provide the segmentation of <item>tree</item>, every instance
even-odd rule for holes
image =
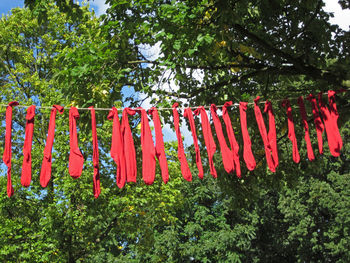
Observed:
[[[347,213],[343,214],[350,204],[342,202],[337,212],[331,209],[332,205],[324,200],[338,200],[334,193],[348,173],[348,166],[345,151],[340,160],[319,157],[315,164],[303,159],[299,165],[291,165],[291,146],[286,136],[286,122],[285,111],[279,108],[278,100],[287,97],[295,97],[348,86],[349,50],[349,32],[329,23],[330,15],[323,10],[323,1],[195,1],[105,1],[111,5],[104,18],[105,26],[112,36],[125,33],[138,51],[138,58],[129,64],[140,66],[132,71],[135,90],[147,93],[157,105],[169,107],[176,100],[184,98],[189,106],[213,103],[221,105],[227,100],[250,101],[258,94],[272,101],[277,118],[280,164],[276,177],[266,172],[264,152],[261,148],[261,139],[256,125],[250,122],[253,141],[253,151],[259,161],[258,169],[253,173],[244,170],[245,178],[241,181],[220,171],[219,189],[214,190],[216,203],[201,204],[202,196],[190,195],[195,205],[181,213],[180,223],[159,235],[158,244],[165,245],[152,256],[167,255],[182,261],[281,261],[314,261],[322,258],[328,261],[347,260],[349,256],[346,249],[349,237],[333,227],[331,220],[338,214],[344,215],[343,219],[350,217]],[[145,46],[153,46],[160,42],[160,56],[152,61],[140,50]],[[242,225],[222,216],[240,207],[243,215],[238,215],[237,221],[247,223]],[[337,102],[345,112],[349,106],[347,94],[344,99],[338,98]],[[343,130],[342,135],[346,138],[348,117],[344,115],[340,121]],[[228,246],[224,240],[238,240],[243,244],[244,248],[234,245]],[[205,222],[223,219],[217,228]],[[300,192],[305,193],[298,203],[293,197]],[[173,91],[170,83],[174,79],[179,89]],[[177,245],[166,246],[168,236]],[[298,109],[292,109],[295,119],[299,118]],[[300,125],[297,129],[298,138],[303,138]],[[346,198],[348,194],[343,187],[340,195]],[[239,127],[238,117],[234,117],[234,127]],[[216,210],[216,206],[222,205],[225,212]],[[209,246],[218,239],[218,248]],[[231,201],[225,204],[225,198],[220,197],[221,193]],[[323,202],[313,199],[321,194]],[[246,239],[236,237],[243,233],[247,235]],[[250,111],[248,119],[253,121],[254,117]],[[165,68],[168,73],[169,78],[164,78]],[[299,141],[299,147],[304,148],[304,142]],[[232,108],[234,116],[238,116],[238,112]],[[189,223],[186,215],[193,220]],[[250,220],[244,221],[246,214]],[[290,206],[296,201],[296,207]],[[196,211],[201,215],[196,218]],[[323,187],[328,189],[325,193]]]
[[[251,102],[258,94],[272,101],[277,121],[280,164],[276,174],[267,171],[261,139],[252,110],[248,111],[249,126],[257,168],[252,173],[246,169],[241,158],[243,176],[240,180],[233,174],[227,174],[222,167],[220,153],[215,153],[215,164],[219,175],[216,181],[206,172],[203,182],[196,178],[195,156],[191,145],[186,153],[195,179],[191,184],[182,180],[176,155],[176,143],[169,143],[166,148],[171,168],[170,182],[165,186],[158,181],[152,186],[130,185],[122,190],[117,189],[111,176],[111,170],[116,170],[107,156],[111,124],[101,120],[99,131],[107,136],[101,140],[103,191],[99,200],[92,200],[91,183],[92,166],[90,161],[81,179],[72,181],[67,176],[67,129],[62,118],[58,119],[54,181],[47,193],[34,184],[31,190],[21,190],[15,195],[35,201],[11,201],[3,196],[2,205],[3,238],[0,250],[6,260],[10,257],[8,251],[18,251],[10,260],[42,261],[63,259],[72,262],[86,261],[125,262],[312,262],[316,261],[337,262],[349,261],[349,163],[349,124],[346,112],[349,107],[348,94],[337,97],[344,148],[340,158],[331,157],[326,146],[324,156],[317,155],[314,127],[310,117],[313,145],[317,158],[313,163],[307,160],[304,140],[298,141],[302,158],[299,164],[292,164],[291,145],[288,139],[285,111],[279,107],[279,98],[300,96],[348,86],[349,52],[349,32],[329,24],[329,15],[323,9],[324,1],[220,1],[108,1],[110,5],[102,24],[85,10],[83,15],[70,20],[55,9],[47,8],[49,19],[39,26],[35,19],[35,8],[43,5],[47,1],[35,1],[34,14],[23,10],[35,26],[49,31],[53,36],[57,36],[55,22],[71,34],[59,33],[61,45],[52,51],[47,69],[50,74],[39,80],[50,83],[31,93],[46,105],[52,104],[54,98],[65,104],[72,102],[79,106],[95,105],[105,107],[125,100],[119,90],[126,85],[146,94],[159,106],[170,106],[176,100],[185,99],[190,106],[214,103],[220,105],[229,100]],[[91,156],[90,138],[88,114],[81,114],[79,140],[87,143],[85,156]],[[19,85],[9,78],[5,66],[2,71],[3,82],[8,81],[8,96],[4,96],[4,101],[15,100]],[[230,114],[240,146],[242,145],[237,108],[231,108]],[[160,43],[160,56],[152,61],[145,55],[144,48]],[[1,45],[17,41],[16,27],[7,27],[6,34],[14,34]],[[302,128],[298,123],[298,109],[293,107],[297,137],[303,138]],[[32,74],[20,72],[19,79],[27,85],[33,83]],[[42,147],[35,150],[39,160],[34,169],[39,170]],[[166,122],[170,121],[171,112],[162,111],[162,116]],[[17,25],[20,17],[15,14],[7,19]],[[45,139],[46,124],[41,127],[41,141]],[[40,253],[36,257],[28,251],[30,246]],[[202,146],[203,163],[207,167],[205,150]],[[138,123],[136,117],[132,122],[134,132]],[[178,86],[178,90],[172,90],[173,79]],[[15,56],[11,54],[11,61],[26,56]],[[11,70],[21,69],[18,62]],[[131,105],[137,105],[138,101],[132,101]],[[311,117],[309,105],[306,110]]]
[[[150,188],[143,185],[130,184],[121,190],[115,186],[115,167],[109,153],[112,123],[106,120],[107,112],[97,112],[98,129],[100,152],[100,171],[102,190],[101,196],[94,201],[92,190],[92,155],[90,113],[80,111],[81,117],[78,122],[80,147],[85,159],[83,175],[75,181],[68,175],[68,108],[72,105],[83,107],[92,105],[105,107],[112,105],[114,100],[121,100],[120,83],[113,85],[115,71],[105,65],[102,78],[94,71],[98,64],[91,63],[84,67],[86,61],[94,61],[99,58],[99,48],[107,43],[99,27],[101,21],[92,15],[87,8],[82,8],[83,17],[78,21],[71,20],[54,5],[50,5],[47,14],[49,19],[44,23],[40,23],[28,9],[12,9],[12,15],[1,18],[1,64],[0,68],[2,104],[16,99],[22,105],[36,104],[49,107],[55,103],[67,106],[65,113],[57,116],[53,158],[52,178],[46,190],[39,185],[39,176],[45,143],[49,117],[49,109],[37,109],[32,157],[33,163],[33,179],[30,188],[24,188],[20,184],[25,117],[25,108],[14,108],[12,178],[16,194],[11,198],[7,198],[4,191],[1,197],[1,222],[0,260],[8,262],[48,262],[63,261],[70,262],[95,261],[98,257],[106,260],[128,253],[130,245],[141,240],[147,245],[151,230],[175,219],[170,211],[180,193],[175,186],[181,182],[179,173],[173,173],[172,181],[163,186],[158,172],[156,183]],[[6,178],[2,177],[0,181],[1,189],[6,189]],[[106,95],[104,91],[106,86],[115,89]],[[73,80],[79,84],[67,87],[66,83]],[[138,133],[135,129],[136,145],[139,145]],[[161,213],[163,217],[154,217],[155,212]],[[160,210],[166,204],[169,210]],[[139,169],[139,184],[141,180],[141,170]],[[178,167],[176,162],[169,167]],[[85,95],[89,96],[90,101],[86,101]],[[0,134],[4,139],[4,129]],[[149,226],[146,230],[143,225]]]

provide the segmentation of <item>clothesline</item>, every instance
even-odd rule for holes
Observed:
[[[257,166],[248,129],[251,122],[251,115],[247,121],[247,105],[252,103],[242,102],[234,104],[230,101],[220,106],[210,105],[211,122],[208,117],[207,106],[191,107],[184,108],[184,114],[179,115],[178,103],[174,103],[172,108],[161,108],[172,110],[174,126],[178,143],[177,153],[183,178],[188,181],[192,181],[192,173],[186,155],[180,128],[180,118],[187,118],[190,124],[194,147],[196,152],[196,162],[199,177],[203,179],[204,171],[201,159],[194,117],[199,115],[204,142],[207,152],[210,174],[216,179],[218,175],[214,163],[214,157],[217,147],[211,126],[213,123],[221,154],[223,168],[229,175],[236,171],[237,178],[241,178],[240,150],[243,146],[243,159],[248,170],[253,171]],[[169,179],[169,171],[165,151],[161,121],[156,107],[151,108],[149,112],[140,107],[133,109],[127,107],[123,109],[121,122],[119,118],[118,109],[112,108],[106,119],[113,121],[110,156],[117,166],[116,181],[118,187],[123,188],[126,183],[137,183],[137,164],[136,151],[132,132],[128,117],[141,112],[141,124],[142,174],[143,181],[149,186],[154,183],[156,172],[156,158],[158,159],[163,181],[167,183]],[[334,158],[340,156],[343,143],[337,122],[339,115],[335,101],[335,94],[349,90],[328,90],[328,105],[322,98],[323,93],[319,93],[316,97],[311,93],[306,98],[311,105],[316,130],[319,154],[323,154],[323,142],[322,133],[326,132],[329,151]],[[268,121],[266,125],[260,106],[260,99],[258,95],[254,100],[254,113],[265,151],[267,165],[270,171],[275,173],[279,164],[277,140],[276,123],[271,101],[266,100],[264,110],[267,116]],[[69,112],[69,143],[70,147],[68,169],[71,178],[78,178],[82,174],[85,158],[78,146],[78,131],[76,122],[79,118],[78,108],[70,107]],[[45,109],[51,109],[51,113],[40,173],[40,185],[45,188],[51,179],[52,165],[52,151],[54,142],[56,119],[57,113],[63,114],[64,110],[63,106],[53,104],[52,108],[40,106]],[[23,158],[21,178],[21,184],[27,188],[30,184],[32,177],[32,147],[34,131],[35,105],[30,105],[27,110],[23,151]],[[18,101],[11,101],[6,108],[6,125],[3,161],[7,168],[7,193],[10,198],[14,192],[11,179],[12,139],[12,123],[13,107],[18,105]],[[93,193],[96,199],[100,193],[99,152],[95,111],[93,107],[79,109],[91,112],[93,175]],[[299,152],[291,104],[289,99],[284,99],[281,106],[285,108],[288,125],[288,137],[292,144],[293,161],[298,164],[301,159]],[[307,150],[307,159],[311,161],[315,160],[303,96],[299,96],[298,102]],[[242,142],[241,147],[236,139],[234,129],[230,119],[228,108],[231,104],[239,106],[239,113]],[[227,143],[220,118],[217,112],[217,107],[222,107],[221,117],[224,122],[229,145]],[[148,114],[152,115],[155,136],[153,136],[149,122]],[[110,110],[106,108],[97,108],[101,110]]]
[[[112,108],[94,108],[95,111],[108,111],[112,110]],[[193,106],[191,107],[178,107],[179,110],[183,110],[187,108],[196,109],[197,109],[202,106]],[[171,110],[174,108],[170,107],[162,107],[158,108],[157,106],[157,110],[159,111],[166,110]],[[36,108],[44,109],[48,109],[51,110],[52,108],[52,106],[36,106]],[[75,107],[78,109],[76,110],[90,110],[90,108]],[[31,106],[23,105],[19,105],[15,107],[23,108],[27,108]],[[238,107],[239,105],[239,103],[234,103],[229,107]],[[291,97],[293,98],[289,98],[289,100],[296,100],[299,98],[297,97]],[[285,99],[278,99],[273,101],[277,102],[280,102],[284,100]],[[0,107],[6,107],[9,105],[5,104],[0,104]],[[217,108],[221,108],[225,105],[216,105]],[[246,104],[249,105],[254,105],[254,102],[250,102]],[[203,106],[206,109],[210,109],[210,106]],[[264,101],[260,101],[259,104],[263,104],[266,102]],[[322,93],[322,95],[326,95],[328,93],[326,92],[324,93]],[[123,110],[123,108],[117,108],[117,110]],[[349,91],[347,90],[341,90],[344,91]],[[132,108],[135,109],[137,108]]]

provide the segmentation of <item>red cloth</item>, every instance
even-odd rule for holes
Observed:
[[[101,192],[100,185],[99,163],[99,158],[98,143],[96,127],[96,122],[95,111],[93,106],[90,106],[89,108],[91,112],[91,120],[92,132],[93,152],[93,166],[94,170],[93,179],[93,193],[95,198],[98,198]]]
[[[269,141],[267,133],[266,128],[262,114],[258,104],[260,97],[258,96],[254,101],[254,110],[256,119],[258,126],[264,145],[267,164],[271,172],[275,172],[276,170],[276,165],[273,158],[272,157],[272,148]]]
[[[76,178],[80,177],[83,169],[84,159],[84,158],[79,148],[78,143],[78,136],[77,131],[76,120],[79,119],[79,115],[78,111],[76,107],[71,107],[69,113],[69,121],[70,141],[70,145],[69,166],[69,173],[71,177]]]
[[[292,109],[290,103],[288,99],[284,99],[282,102],[282,106],[286,108],[286,110],[288,121],[288,136],[290,140],[292,143],[292,148],[293,160],[295,163],[299,163],[300,159],[300,157],[297,144],[297,140],[295,135],[295,131],[293,119],[292,114]]]
[[[333,147],[333,151],[337,157],[338,156],[339,156],[341,148],[342,148],[343,144],[343,143],[339,130],[337,122],[338,120],[339,115],[337,109],[337,107],[335,101],[335,94],[343,92],[345,92],[348,90],[342,89],[336,92],[332,90],[329,90],[328,92],[328,96],[330,113],[333,125],[333,131],[334,135],[337,140],[337,142],[334,148]]]
[[[139,108],[137,109],[141,114],[141,136],[142,158],[142,173],[145,184],[149,185],[153,184],[155,177],[156,160],[155,157],[155,149],[151,131],[148,118],[147,113],[143,108]]]
[[[226,142],[224,136],[221,123],[219,117],[216,112],[217,108],[215,104],[211,104],[210,110],[211,112],[216,133],[219,143],[220,146],[223,163],[224,168],[227,173],[233,173],[233,172],[235,168],[234,166],[233,155]]]
[[[181,171],[183,176],[185,180],[190,181],[192,181],[192,175],[185,155],[180,128],[179,123],[179,114],[177,110],[178,104],[179,103],[174,103],[172,107],[173,107],[173,111],[174,125],[177,138],[178,142],[178,158],[180,162],[181,166]]]
[[[210,170],[210,174],[215,178],[217,178],[217,174],[213,161],[214,154],[216,150],[216,147],[215,142],[213,138],[211,129],[208,117],[206,111],[203,106],[199,106],[194,112],[195,115],[201,115],[201,122],[203,135],[208,155]]]
[[[159,161],[159,163],[161,170],[163,182],[166,184],[168,182],[169,178],[168,165],[166,157],[165,152],[163,137],[161,123],[157,109],[153,107],[149,110],[149,114],[153,114],[152,115],[154,125],[156,141],[155,153]]]
[[[272,105],[270,101],[266,101],[265,103],[265,107],[264,112],[268,114],[269,125],[268,138],[272,153],[272,157],[275,168],[277,168],[277,167],[279,163],[277,145],[277,137],[276,132],[275,117],[273,112]]]
[[[135,182],[136,184],[137,172],[137,168],[136,155],[134,143],[129,123],[128,116],[128,115],[132,115],[132,116],[136,114],[136,111],[132,109],[128,108],[124,108],[122,115],[122,125],[121,127],[123,139],[123,147],[125,156],[126,166],[126,171],[127,177],[126,175],[127,182]]]
[[[192,108],[186,108],[184,111],[184,117],[188,119],[190,124],[191,131],[193,139],[194,146],[196,155],[196,162],[198,170],[198,177],[201,179],[203,179],[204,172],[200,154],[200,151],[198,143],[198,139],[197,137],[195,124],[192,110],[190,109]]]
[[[32,161],[31,157],[32,145],[32,141],[34,128],[35,106],[36,105],[33,105],[29,107],[28,106],[26,118],[25,137],[23,149],[23,154],[24,156],[22,165],[21,184],[25,187],[29,187],[31,181],[32,175],[31,171],[32,169]]]
[[[250,171],[254,170],[256,166],[256,162],[251,148],[251,142],[247,126],[246,112],[247,108],[247,102],[240,102],[239,104],[241,128],[243,140],[243,156],[247,167]]]
[[[11,101],[8,105],[6,109],[6,125],[5,142],[5,146],[3,156],[3,160],[5,164],[8,168],[7,173],[7,191],[8,197],[10,197],[14,194],[14,190],[12,186],[11,175],[11,168],[12,148],[11,138],[12,132],[12,107],[20,104],[16,101]]]
[[[42,166],[40,176],[40,183],[42,187],[46,187],[47,186],[49,182],[51,177],[52,159],[52,149],[54,141],[55,129],[55,122],[57,111],[61,114],[63,114],[64,110],[63,106],[57,105],[53,105],[51,112],[48,131],[48,134],[44,151],[44,157],[42,162]]]
[[[342,139],[340,135],[339,130],[337,123],[338,118],[338,114],[335,102],[335,97],[334,99],[335,92],[330,90],[329,92],[328,90],[328,96],[330,109],[326,106],[322,99],[322,93],[319,93],[318,97],[319,101],[320,110],[323,118],[324,123],[327,136],[328,143],[331,154],[335,157],[338,157],[343,144]]]
[[[304,137],[306,142],[307,148],[307,152],[309,161],[313,161],[315,158],[310,139],[308,122],[307,121],[307,115],[303,98],[301,95],[298,99],[298,101],[300,112],[302,119],[302,124],[304,128],[305,133]]]
[[[229,114],[228,113],[227,107],[229,107],[232,105],[232,101],[228,101],[230,102],[225,102],[223,107],[222,110],[222,117],[224,121],[226,128],[226,130],[230,144],[235,168],[237,177],[241,178],[241,171],[239,159],[239,145],[236,140]]]
[[[317,105],[316,99],[313,94],[309,94],[309,95],[307,98],[310,102],[312,106],[312,111],[313,113],[315,126],[316,128],[318,143],[319,154],[323,154],[323,143],[322,134],[324,130],[324,125],[320,117],[319,112]]]
[[[116,183],[119,188],[123,188],[125,184],[126,180],[126,168],[124,151],[123,146],[123,139],[122,134],[121,127],[118,115],[118,111],[114,106],[111,111],[109,113],[107,117],[108,120],[113,120],[112,140],[110,154],[117,166],[116,179]]]

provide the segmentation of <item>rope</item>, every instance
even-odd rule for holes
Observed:
[[[113,108],[94,108],[95,111],[109,111]],[[167,110],[171,110],[174,108],[170,107],[161,107],[156,109],[159,111]],[[178,107],[177,109],[183,110],[186,108],[196,109],[202,106],[192,106],[194,107]],[[36,108],[43,109],[52,109],[52,107],[44,106],[36,106]],[[27,108],[30,106],[23,105],[19,105],[15,107],[23,108]],[[239,105],[239,103],[234,103],[229,107],[238,107]],[[77,107],[78,110],[91,110],[88,108],[83,108]],[[300,97],[291,97],[293,98],[289,98],[289,100],[295,100],[299,98]],[[0,104],[0,107],[6,107],[9,105],[4,104]],[[283,101],[283,99],[276,99],[278,100],[273,100],[276,102]],[[217,108],[221,108],[225,105],[216,105]],[[207,106],[203,106],[206,109],[210,109],[210,106],[206,105]],[[349,91],[343,89],[338,92],[342,92]],[[266,102],[267,101],[260,101],[259,104],[262,104]],[[254,105],[253,101],[247,104],[250,105]],[[122,108],[118,108],[116,109],[121,111],[124,109]],[[324,95],[329,94],[326,92],[324,93],[321,94]]]

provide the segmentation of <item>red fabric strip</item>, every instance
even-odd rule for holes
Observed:
[[[290,103],[288,99],[284,99],[282,102],[282,106],[286,108],[286,110],[288,121],[288,136],[290,140],[292,143],[292,148],[293,160],[295,163],[299,163],[300,159],[300,157],[297,144],[297,140],[295,135],[295,131],[293,119],[292,114],[292,109]]]
[[[69,173],[71,177],[76,178],[80,177],[83,169],[84,159],[84,158],[79,148],[78,143],[78,136],[77,131],[76,120],[79,119],[79,115],[78,111],[76,107],[71,107],[69,113],[69,121],[70,141],[70,145],[69,166]]]
[[[152,114],[153,121],[154,125],[156,142],[155,151],[156,156],[159,161],[159,165],[160,165],[163,182],[166,184],[168,182],[169,178],[168,165],[165,153],[165,151],[161,123],[157,109],[153,107],[149,110],[149,114]]]
[[[276,166],[272,157],[272,148],[269,142],[265,124],[263,118],[261,111],[258,105],[258,103],[260,99],[259,95],[254,101],[254,110],[256,119],[258,126],[264,145],[267,164],[271,172],[275,172],[275,170]]]
[[[247,167],[250,171],[254,170],[256,166],[256,162],[251,148],[251,142],[247,126],[246,112],[247,110],[247,102],[240,102],[239,104],[241,128],[243,140],[243,156]]]
[[[100,185],[99,163],[99,158],[98,143],[96,127],[96,122],[95,111],[93,106],[90,106],[89,108],[91,112],[91,118],[92,132],[93,152],[93,166],[94,170],[93,179],[93,193],[95,198],[98,198],[101,192]]]
[[[142,158],[142,173],[145,184],[149,185],[153,184],[155,177],[155,169],[156,165],[155,154],[155,149],[151,131],[148,118],[147,113],[143,108],[139,108],[137,109],[141,114],[141,136]]]
[[[235,169],[234,165],[233,156],[231,151],[228,147],[225,140],[223,132],[221,123],[218,115],[217,114],[217,108],[215,104],[211,104],[210,110],[211,112],[216,133],[219,143],[220,146],[223,163],[224,168],[227,173],[233,173],[234,169]]]
[[[132,116],[136,114],[136,111],[132,109],[128,108],[124,108],[122,115],[122,127],[123,145],[125,157],[126,165],[126,171],[127,177],[126,175],[127,182],[135,182],[136,184],[137,172],[137,168],[136,155],[134,143],[129,123],[128,116],[128,115],[132,115]]]
[[[336,108],[335,101],[334,97],[335,93],[334,91],[329,91],[328,94],[330,109],[326,106],[322,99],[322,93],[319,93],[318,96],[320,109],[324,123],[327,136],[328,143],[331,154],[335,157],[337,157],[340,155],[340,151],[342,147],[342,140],[339,131],[338,124],[337,126],[338,113]]]
[[[268,114],[269,126],[268,138],[272,153],[272,157],[275,168],[276,169],[279,163],[277,145],[277,137],[276,132],[275,117],[273,112],[272,105],[270,101],[266,101],[265,103],[265,107],[264,112]]]
[[[44,157],[42,163],[41,171],[40,176],[40,183],[42,187],[46,187],[47,186],[49,182],[51,177],[52,159],[52,149],[54,141],[55,129],[55,122],[57,111],[61,114],[63,114],[64,110],[63,106],[57,105],[53,105],[51,112],[48,130],[47,140],[46,141],[46,145],[44,149]]]
[[[343,89],[337,92],[330,90],[328,92],[328,96],[329,104],[330,114],[332,118],[333,127],[334,135],[337,141],[338,146],[337,144],[333,149],[334,152],[338,157],[341,149],[343,145],[343,143],[339,130],[337,120],[338,122],[339,113],[338,115],[337,107],[335,101],[335,94],[342,92],[343,92],[347,91]]]
[[[124,151],[123,146],[123,139],[122,134],[121,127],[118,115],[118,110],[114,107],[112,107],[112,109],[109,113],[107,117],[108,120],[113,120],[112,137],[111,147],[110,154],[117,166],[116,179],[116,183],[119,188],[123,188],[125,184],[126,180],[126,168]]]
[[[189,122],[193,139],[194,146],[196,155],[196,162],[198,170],[198,177],[201,179],[203,179],[204,172],[200,154],[200,151],[198,143],[198,139],[197,137],[195,123],[192,110],[190,109],[192,108],[186,108],[184,111],[184,112],[183,116],[189,120]]]
[[[174,126],[178,142],[178,158],[180,162],[181,166],[181,171],[184,179],[188,181],[192,181],[192,175],[186,158],[183,144],[182,139],[179,123],[179,114],[177,110],[178,104],[179,103],[174,103],[172,107],[173,109]]]
[[[254,110],[256,121],[258,125],[261,137],[263,141],[265,150],[266,161],[269,168],[271,172],[275,172],[276,170],[276,165],[272,157],[272,148],[269,141],[267,134],[265,123],[258,104],[260,97],[258,96],[254,101]]]
[[[306,99],[310,101],[312,108],[313,115],[314,117],[314,121],[316,129],[318,144],[319,154],[323,154],[323,143],[322,134],[324,130],[324,125],[320,117],[319,112],[317,105],[316,99],[313,94],[309,94],[308,98]]]
[[[23,149],[23,156],[24,156],[22,165],[21,184],[25,187],[29,187],[29,186],[31,182],[32,174],[31,169],[32,171],[32,161],[31,156],[32,146],[32,142],[34,129],[35,107],[35,105],[33,105],[29,107],[28,106],[26,118],[25,137]]]
[[[195,115],[201,115],[201,122],[203,135],[208,155],[210,170],[210,174],[215,178],[217,178],[217,174],[213,161],[214,154],[216,150],[216,147],[215,142],[213,138],[211,129],[208,117],[206,111],[203,106],[199,106],[194,112]]]
[[[226,128],[226,130],[230,144],[231,149],[233,156],[234,165],[236,172],[237,177],[241,178],[241,171],[239,159],[239,145],[236,140],[229,114],[228,113],[227,107],[229,107],[232,105],[232,101],[228,101],[230,102],[225,102],[223,107],[222,110],[222,117],[224,121]]]
[[[309,161],[313,161],[315,158],[310,138],[309,132],[309,128],[307,120],[307,115],[303,98],[301,95],[298,99],[298,101],[300,112],[302,119],[302,124],[304,128],[305,133],[304,137],[306,142],[307,150],[308,157]]]
[[[11,140],[12,132],[12,107],[20,104],[16,101],[11,101],[8,105],[6,109],[6,123],[5,142],[5,146],[3,156],[3,160],[5,164],[8,168],[7,173],[7,193],[8,197],[10,197],[14,194],[14,190],[12,185],[11,176],[11,170],[12,146]]]

